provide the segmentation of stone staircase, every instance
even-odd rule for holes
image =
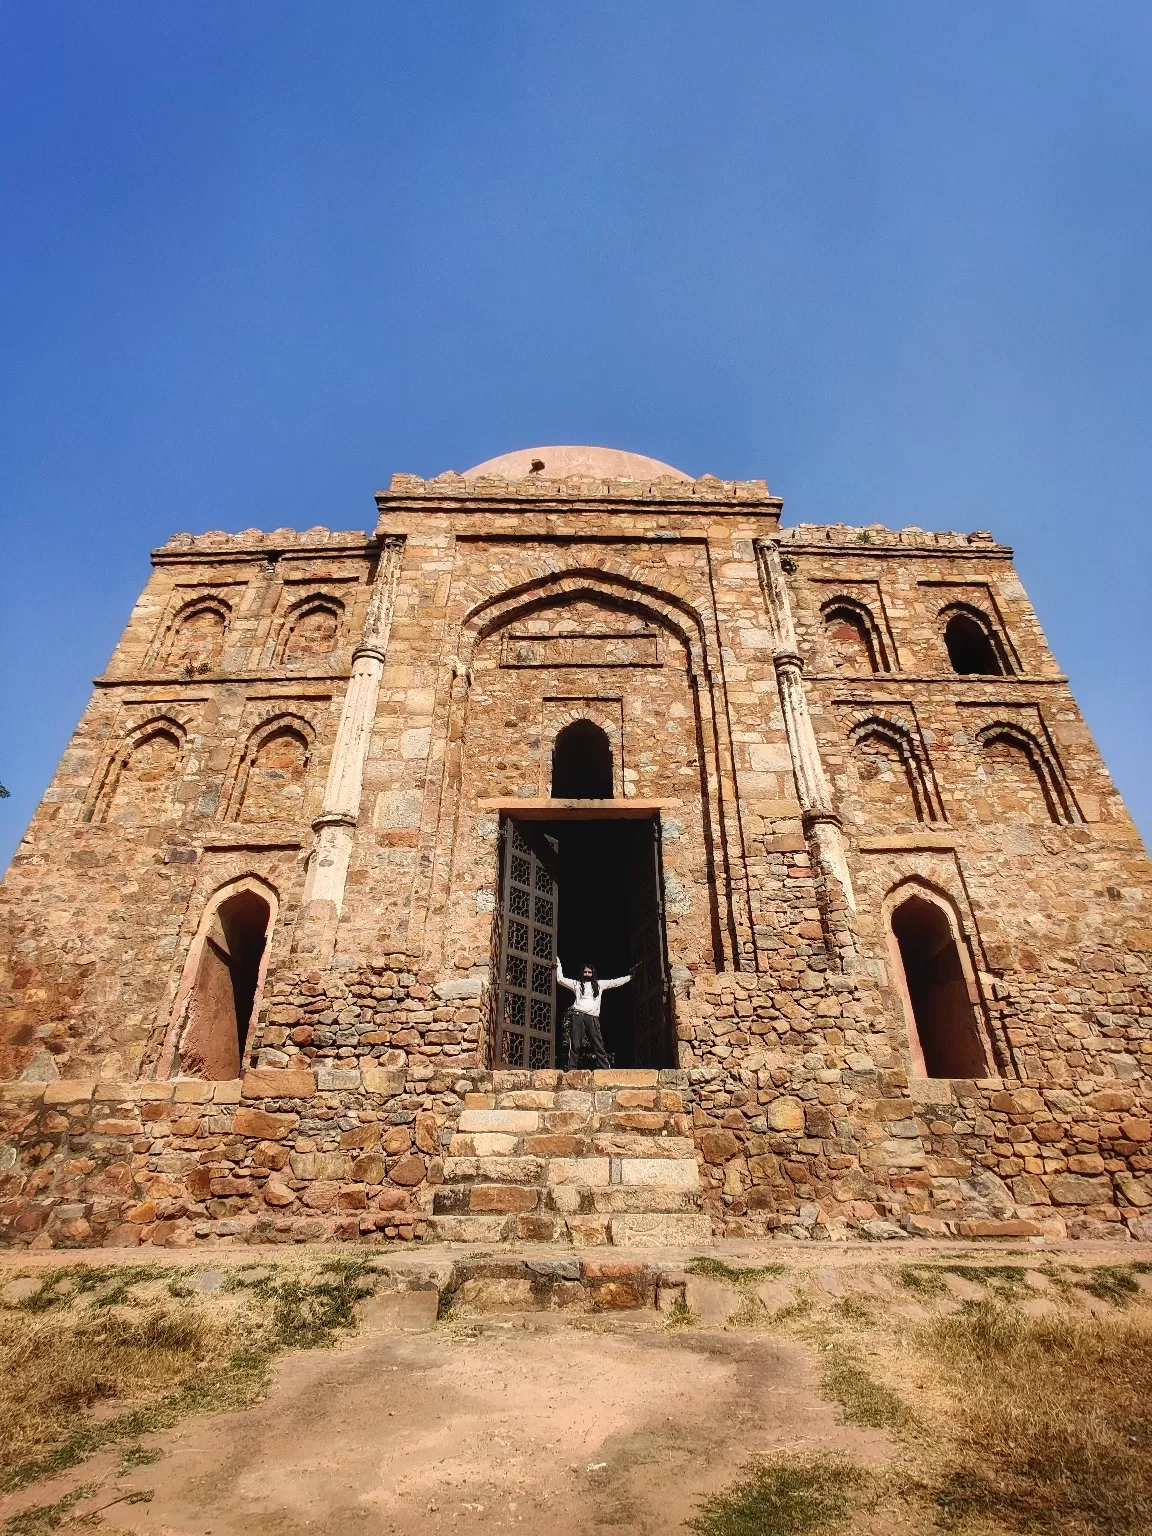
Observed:
[[[711,1241],[711,1224],[702,1211],[698,1163],[685,1104],[686,1074],[680,1071],[616,1070],[591,1072],[495,1071],[481,1077],[466,1102],[444,1162],[444,1184],[435,1192],[430,1237],[440,1241],[489,1242],[560,1242],[572,1245],[667,1246],[694,1245]]]

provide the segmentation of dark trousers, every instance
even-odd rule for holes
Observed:
[[[583,1047],[587,1044],[593,1052],[596,1068],[608,1069],[610,1064],[603,1042],[599,1019],[587,1013],[572,1007],[567,1010],[564,1022],[569,1042],[568,1058],[566,1071],[578,1070]]]

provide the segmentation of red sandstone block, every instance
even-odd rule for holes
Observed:
[[[958,1229],[960,1235],[967,1238],[1002,1238],[1044,1236],[1044,1229],[1040,1223],[1024,1220],[1006,1220],[1004,1221],[978,1221],[960,1222]]]
[[[313,1072],[298,1068],[256,1068],[245,1073],[242,1084],[242,1097],[246,1099],[287,1098],[311,1097],[316,1091],[316,1080]]]
[[[299,1124],[299,1117],[292,1114],[275,1114],[254,1108],[242,1107],[236,1111],[233,1120],[233,1131],[239,1135],[256,1137],[262,1140],[280,1140]]]
[[[536,1208],[539,1196],[538,1189],[520,1186],[474,1185],[469,1189],[469,1211],[475,1213],[483,1212],[509,1214],[530,1211]]]

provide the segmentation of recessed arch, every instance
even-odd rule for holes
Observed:
[[[1014,722],[998,721],[984,726],[975,736],[981,752],[981,775],[987,788],[993,818],[1013,822],[1052,822],[1058,824],[1074,823],[1080,819],[1074,800],[1060,767],[1044,743],[1030,731]]]
[[[914,879],[903,882],[885,899],[883,910],[891,962],[905,1014],[913,1075],[932,1078],[981,1078],[988,1075],[990,1058],[984,1032],[979,991],[959,916],[951,900],[926,882]]]
[[[267,969],[269,949],[279,906],[277,891],[259,875],[245,875],[230,881],[209,896],[185,962],[160,1061],[159,1076],[189,1076],[228,1081],[240,1076],[252,1022],[257,1017]]]
[[[247,822],[283,822],[300,820],[304,814],[308,787],[308,771],[315,743],[315,731],[308,719],[294,713],[281,713],[264,720],[252,732],[245,746],[237,771],[230,801],[229,820]]]
[[[1004,644],[992,619],[979,609],[967,604],[953,604],[941,610],[943,644],[952,670],[960,675],[1005,676],[1012,672]]]
[[[119,822],[125,825],[155,825],[171,820],[175,812],[175,791],[182,773],[182,763],[187,734],[184,725],[169,714],[148,718],[128,731],[109,761],[85,819],[100,822]]]
[[[343,601],[327,593],[315,592],[294,603],[284,620],[275,654],[277,663],[292,666],[306,665],[311,660],[330,656],[340,648],[345,613]]]
[[[856,598],[841,594],[829,599],[821,605],[825,641],[836,665],[848,671],[876,673],[891,670],[881,630],[868,606]]]
[[[886,805],[895,820],[924,822],[943,820],[942,810],[933,791],[922,753],[911,731],[902,723],[870,714],[856,723],[850,733],[857,779],[871,807]]]
[[[162,651],[163,664],[176,669],[202,671],[215,669],[222,658],[232,614],[231,606],[224,598],[214,595],[199,595],[185,604],[177,613],[171,623]]]

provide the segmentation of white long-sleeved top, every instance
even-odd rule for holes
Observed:
[[[574,1010],[599,1018],[602,997],[598,994],[627,985],[632,979],[631,973],[620,978],[599,980],[599,993],[593,993],[593,984],[580,979],[574,980],[565,977],[562,972],[559,958],[556,960],[557,983],[575,993]]]

